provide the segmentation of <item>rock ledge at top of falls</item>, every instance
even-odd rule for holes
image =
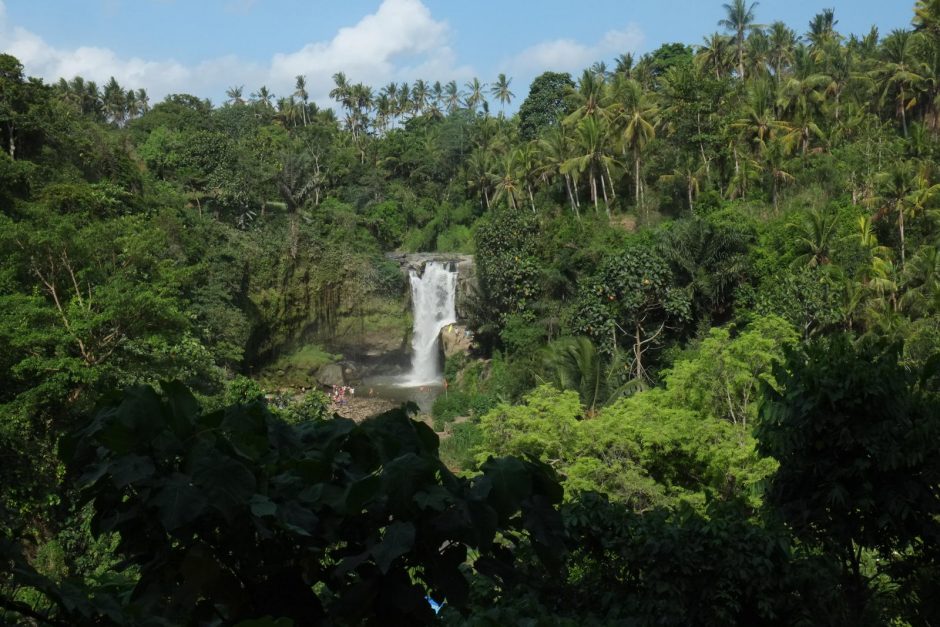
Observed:
[[[396,262],[401,266],[404,271],[412,270],[423,271],[425,265],[429,262],[456,262],[459,274],[463,268],[472,268],[474,264],[474,255],[455,253],[405,253],[391,252],[384,255],[388,259]]]

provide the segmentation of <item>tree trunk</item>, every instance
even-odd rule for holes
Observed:
[[[597,183],[596,178],[592,173],[591,178],[591,191],[592,199],[594,203],[595,213],[598,213],[599,208],[597,188]]]
[[[899,202],[897,205],[899,214],[898,222],[899,226],[900,243],[901,261],[902,270],[905,264],[905,240],[904,217],[903,205]]]
[[[642,348],[641,329],[639,325],[635,325],[635,342],[634,349],[636,378],[641,381],[645,381],[645,371],[642,362],[642,354],[643,350]]]
[[[900,114],[901,112],[902,126],[905,139],[908,137],[908,128],[906,118],[905,108],[904,104],[903,91],[902,94],[900,104]],[[12,140],[12,130],[11,132],[11,142]]]
[[[11,159],[15,159],[15,147],[14,130],[14,126],[12,122],[8,122],[7,127],[9,139],[8,148],[9,155]]]
[[[635,156],[634,154],[635,162],[635,204],[639,212],[640,205],[640,160],[638,150],[635,150]]]
[[[580,213],[573,193],[569,175],[565,174],[564,177],[567,191],[573,212],[574,212],[578,220],[580,221]]]
[[[610,172],[609,166],[605,163],[605,168],[610,186],[611,200],[616,199],[615,191],[614,190],[614,186]]]
[[[606,187],[606,183],[602,172],[600,177],[601,185],[602,190],[605,203],[605,212],[609,220],[610,218],[610,210]]]
[[[692,181],[690,178],[687,184],[687,191],[690,213],[694,213],[693,198],[693,186]]]

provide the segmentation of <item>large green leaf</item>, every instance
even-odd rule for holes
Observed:
[[[193,483],[190,477],[181,473],[172,473],[150,499],[149,504],[157,508],[160,520],[167,531],[173,531],[200,517],[205,511],[209,504],[208,498]]]
[[[490,459],[482,465],[483,476],[477,480],[475,487],[495,509],[502,519],[507,519],[520,510],[522,500],[532,492],[532,481],[529,471],[524,463],[518,459],[510,457],[495,459]]]
[[[245,505],[255,492],[256,484],[255,475],[243,464],[235,459],[218,456],[207,457],[197,461],[193,469],[193,480],[203,491],[209,499],[209,504],[218,510],[228,519],[233,518],[239,507]]]
[[[380,543],[372,548],[372,554],[382,573],[387,573],[393,561],[411,550],[415,541],[415,526],[409,522],[394,522],[387,527]]]

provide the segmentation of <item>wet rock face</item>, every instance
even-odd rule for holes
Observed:
[[[458,353],[471,351],[472,339],[467,329],[464,325],[456,324],[443,328],[440,334],[440,344],[444,355],[447,359]]]
[[[453,263],[458,274],[457,282],[455,307],[458,320],[466,319],[468,298],[476,291],[477,279],[474,259],[474,255],[439,253],[388,253],[385,257],[398,263],[403,273],[407,274],[411,269],[423,274],[424,266],[429,262]]]

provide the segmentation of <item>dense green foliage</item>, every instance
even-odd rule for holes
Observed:
[[[536,78],[513,116],[511,80],[390,84],[376,90],[336,74],[333,111],[310,103],[303,75],[285,98],[233,86],[221,107],[182,93],[150,106],[145,90],[67,77],[52,86],[27,77],[15,57],[0,54],[0,523],[0,622],[15,624],[235,624],[842,625],[934,625],[940,615],[940,461],[940,2],[917,0],[911,30],[845,36],[831,10],[819,12],[802,36],[780,21],[758,25],[757,4],[733,0],[717,32],[696,46],[671,42],[638,59],[623,53],[611,69],[601,60],[577,77],[549,71]],[[475,252],[477,283],[461,308],[474,337],[474,351],[447,360],[448,391],[433,404],[436,433],[401,410],[357,424],[333,416],[312,375],[351,343],[404,338],[409,328],[401,269],[382,255],[390,251]],[[424,596],[447,601],[437,616]]]

